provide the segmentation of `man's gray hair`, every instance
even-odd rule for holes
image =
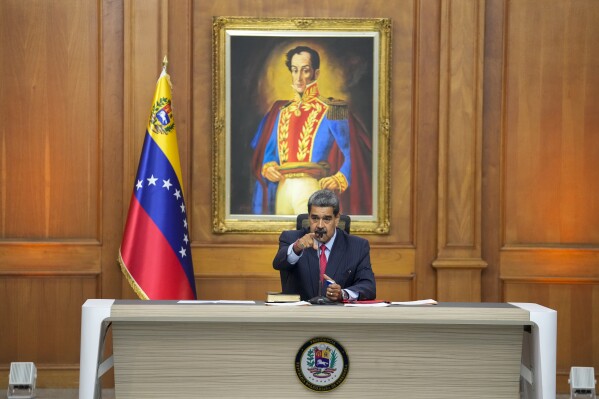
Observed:
[[[323,189],[315,192],[311,195],[308,201],[308,213],[310,213],[312,205],[319,207],[332,207],[333,209],[334,216],[338,216],[340,208],[339,204],[339,200],[337,196],[333,191],[327,189]]]

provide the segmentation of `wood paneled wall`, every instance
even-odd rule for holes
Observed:
[[[558,310],[558,388],[563,392],[567,391],[570,366],[593,366],[597,371],[599,362],[599,239],[599,93],[599,41],[599,3],[591,1],[489,1],[486,59],[490,66],[485,83],[489,84],[485,97],[488,141],[485,161],[487,184],[482,194],[488,197],[486,240],[489,244],[488,262],[497,264],[487,283],[498,289],[498,294],[482,298],[518,302],[536,302]]]
[[[567,374],[571,366],[599,366],[599,47],[599,3],[592,0],[419,0],[396,2],[391,8],[388,1],[308,0],[304,1],[96,0],[25,1],[7,0],[0,3],[0,109],[4,110],[0,139],[0,331],[0,386],[7,383],[7,369],[11,361],[34,361],[38,367],[38,386],[76,386],[78,381],[80,310],[86,298],[134,298],[133,293],[121,276],[116,260],[150,103],[163,55],[168,53],[183,174],[189,211],[196,282],[200,298],[263,299],[265,291],[279,288],[278,274],[270,268],[278,235],[212,234],[212,169],[211,66],[213,16],[302,17],[389,17],[393,24],[392,45],[390,175],[390,234],[369,236],[380,298],[395,300],[434,298],[446,301],[532,301],[558,310],[558,391],[567,392]]]

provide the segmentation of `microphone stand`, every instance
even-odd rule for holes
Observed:
[[[339,303],[329,299],[326,295],[320,295],[310,298],[308,302],[314,305],[336,305]],[[323,280],[320,280],[319,285],[319,293],[322,294]]]
[[[308,302],[314,305],[336,305],[340,303],[331,300],[325,295],[323,295],[323,285],[324,279],[319,280],[319,295],[314,297],[310,299],[309,300]],[[316,231],[316,235],[317,235],[320,240],[325,233],[322,231]]]

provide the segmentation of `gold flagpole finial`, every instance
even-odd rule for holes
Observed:
[[[163,70],[166,70],[166,68],[168,64],[167,56],[165,55],[163,59],[163,63],[162,61],[163,66]]]

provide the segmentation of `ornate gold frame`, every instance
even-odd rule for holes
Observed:
[[[317,35],[321,32],[342,38],[346,35],[369,34],[373,36],[378,60],[374,59],[377,79],[373,81],[373,100],[377,112],[373,117],[373,142],[377,142],[373,149],[373,213],[364,217],[352,217],[352,233],[366,233],[385,234],[389,232],[389,160],[391,53],[391,20],[383,18],[350,19],[324,18],[259,18],[237,17],[214,17],[213,22],[213,155],[212,188],[213,233],[276,233],[295,227],[295,216],[229,214],[230,195],[228,183],[230,169],[228,129],[231,115],[227,115],[227,107],[230,101],[227,97],[230,78],[227,74],[230,70],[227,58],[227,38],[232,33],[239,31],[276,35],[283,32],[287,35]]]

